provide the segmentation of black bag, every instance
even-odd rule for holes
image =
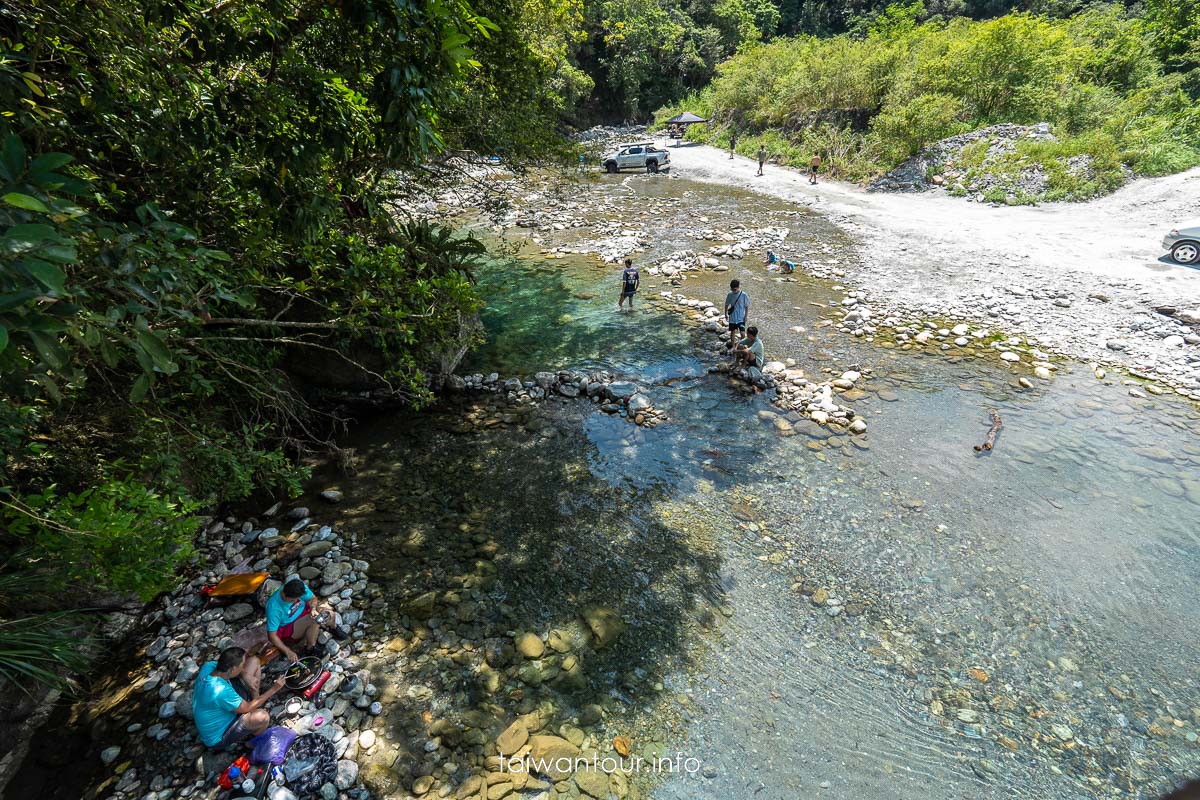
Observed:
[[[288,750],[287,758],[283,766],[287,788],[300,798],[317,794],[323,784],[335,781],[337,771],[336,752],[332,741],[318,734],[310,733],[297,737]]]

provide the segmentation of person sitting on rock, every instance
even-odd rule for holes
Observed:
[[[270,723],[269,713],[261,707],[285,685],[285,678],[282,674],[265,692],[260,693],[261,665],[258,659],[247,655],[245,650],[239,647],[228,647],[220,653],[217,660],[205,663],[198,673],[192,695],[193,719],[202,742],[210,748],[229,748],[265,731]],[[232,684],[238,678],[252,696],[246,700]]]
[[[299,656],[288,644],[302,644],[305,650],[314,648],[321,628],[314,615],[314,594],[301,579],[293,578],[285,583],[282,587],[269,597],[265,605],[266,613],[266,628],[268,641],[290,662],[296,662]]]
[[[735,350],[735,359],[738,367],[754,367],[761,370],[765,360],[763,344],[758,337],[758,330],[756,326],[750,326],[746,331],[747,336],[738,343]]]

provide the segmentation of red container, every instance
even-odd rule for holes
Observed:
[[[311,699],[319,692],[331,676],[330,670],[323,670],[317,680],[302,692],[304,699]]]
[[[247,757],[241,756],[232,763],[221,775],[218,779],[218,784],[220,788],[228,790],[232,788],[233,784],[230,773],[236,766],[241,772],[240,783],[249,772],[251,766]]]

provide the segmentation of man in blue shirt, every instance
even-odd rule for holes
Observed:
[[[261,666],[257,658],[248,657],[242,648],[232,646],[222,651],[217,660],[205,663],[198,673],[193,690],[192,704],[193,716],[201,741],[208,747],[225,748],[238,744],[264,731],[270,723],[269,713],[261,707],[284,686],[285,678],[282,674],[270,688],[260,694]],[[240,677],[253,696],[251,700],[244,699],[232,685],[231,680]]]
[[[267,639],[291,662],[298,661],[298,655],[288,644],[302,644],[304,648],[312,648],[316,643],[320,630],[318,622],[312,615],[314,594],[299,578],[293,578],[287,582],[268,599],[265,605]]]

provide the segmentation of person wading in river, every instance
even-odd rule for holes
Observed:
[[[633,302],[634,296],[640,284],[640,276],[638,271],[633,265],[632,260],[627,258],[624,262],[625,266],[622,275],[622,289],[619,301],[619,308],[623,306],[627,297],[629,301],[629,308],[633,310]]]
[[[767,154],[764,146],[761,144],[757,152],[758,164],[758,169],[757,176],[763,176],[763,169],[767,156]]]
[[[817,185],[817,176],[822,163],[821,155],[814,153],[810,162],[810,184]]]
[[[727,295],[724,306],[725,313],[727,320],[730,339],[727,347],[732,349],[745,333],[750,302],[747,294],[740,289],[740,282],[735,279],[730,282],[730,291]]]

